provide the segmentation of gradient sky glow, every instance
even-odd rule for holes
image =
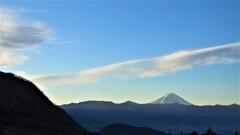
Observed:
[[[240,31],[240,0],[223,0],[217,1],[213,0],[197,1],[146,1],[82,1],[74,0],[66,2],[60,1],[1,0],[1,26],[1,41],[0,56],[1,70],[15,73],[34,81],[54,103],[59,104],[89,100],[99,100],[112,101],[117,103],[129,100],[141,103],[150,102],[168,93],[172,92],[197,105],[207,105],[240,103]],[[221,45],[223,49],[218,50]],[[45,82],[52,83],[51,86]],[[203,49],[208,51],[201,51]]]

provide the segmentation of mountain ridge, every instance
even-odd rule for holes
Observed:
[[[155,105],[151,102],[149,103],[140,103],[134,102],[130,100],[124,102],[118,103],[116,103],[112,101],[104,101],[98,100],[100,101],[96,100],[85,100],[87,101],[75,102],[68,103],[57,105],[58,106],[64,106],[75,105],[85,103],[92,103],[96,102],[95,103],[99,102],[104,103],[111,103],[115,105],[128,104],[130,102],[131,102],[137,105],[146,105],[151,104]],[[236,103],[231,103],[233,104],[216,104],[210,105],[212,104],[207,105],[209,104],[202,105],[192,104],[192,106],[203,106],[201,107],[208,106],[213,106],[211,107],[216,106],[240,106],[240,104]],[[175,104],[182,105],[177,103],[172,103],[173,106]],[[164,104],[167,105],[172,105],[170,104]],[[158,104],[161,105],[165,105],[163,104]]]

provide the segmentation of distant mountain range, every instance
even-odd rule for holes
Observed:
[[[111,101],[87,101],[83,102],[77,103],[72,103],[63,105],[61,105],[67,108],[76,108],[80,107],[87,108],[108,107],[106,108],[112,107],[116,107],[114,106],[118,104],[116,104]],[[173,93],[169,93],[165,95],[158,99],[152,102],[146,104],[171,104],[188,105],[193,105],[179,96]],[[141,105],[137,103],[129,100],[125,102],[119,104],[120,106],[127,105]]]
[[[118,123],[123,123],[140,127],[149,127],[159,131],[168,132],[169,130],[173,133],[180,133],[181,130],[186,133],[190,133],[194,130],[204,133],[210,126],[215,132],[227,135],[234,134],[235,130],[236,131],[240,132],[240,105],[234,104],[227,106],[220,105],[210,106],[199,106],[193,105],[178,96],[174,94],[167,94],[155,102],[150,103],[146,104],[139,104],[131,101],[123,102],[125,103],[116,104],[110,101],[88,101],[84,102],[67,104],[61,106],[65,111],[71,115],[74,119],[80,123],[90,131],[99,131],[108,125]]]
[[[0,135],[59,135],[57,134],[66,135],[88,135],[92,134],[88,132],[70,117],[67,113],[57,106],[52,103],[33,83],[21,77],[16,76],[13,74],[0,72]]]

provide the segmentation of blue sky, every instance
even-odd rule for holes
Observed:
[[[36,82],[43,91],[54,103],[59,104],[89,100],[110,100],[116,102],[122,102],[129,100],[141,103],[150,102],[170,92],[176,93],[192,103],[200,105],[207,104],[225,104],[240,103],[239,72],[239,51],[239,7],[239,1],[171,1],[71,1],[67,2],[59,1],[13,1],[1,1],[1,21],[18,27],[5,25],[1,26],[2,31],[10,33],[10,28],[23,28],[27,31],[20,32],[14,37],[1,36],[1,48],[2,59],[1,70],[16,73]],[[166,61],[163,56],[174,58],[173,62],[177,65],[166,66]],[[224,45],[223,49],[215,48],[210,52],[202,49],[211,48]],[[195,56],[197,50],[201,51],[200,56]],[[4,62],[9,63],[10,59],[12,63],[4,66]],[[156,68],[156,60],[161,67]],[[167,73],[162,72],[167,68],[169,69]],[[192,67],[183,67],[188,64]],[[181,55],[176,55],[179,50]],[[214,61],[209,63],[210,58]],[[226,46],[232,44],[236,46]]]

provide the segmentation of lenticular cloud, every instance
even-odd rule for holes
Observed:
[[[123,62],[118,63],[86,70],[76,73],[61,75],[44,75],[32,76],[32,80],[39,83],[43,84],[52,85],[52,84],[57,85],[69,84],[70,85],[88,83],[94,83],[106,79],[124,80],[134,78],[143,78],[161,76],[166,75],[180,71],[184,70],[188,70],[198,66],[216,64],[228,64],[232,63],[239,62],[240,58],[240,43],[235,43],[213,47],[189,51],[181,51],[166,55],[155,58],[135,60]]]

